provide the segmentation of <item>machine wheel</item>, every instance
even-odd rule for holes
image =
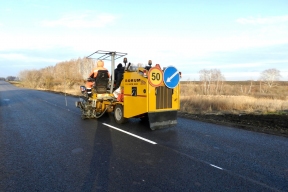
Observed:
[[[128,119],[123,116],[124,114],[123,106],[121,104],[117,104],[115,107],[114,112],[115,121],[119,124],[123,124],[123,123],[127,122]]]

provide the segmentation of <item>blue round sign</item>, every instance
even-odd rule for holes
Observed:
[[[180,77],[179,72],[175,67],[171,66],[167,67],[164,71],[163,76],[164,83],[167,87],[172,89],[176,87],[178,84],[180,80]]]

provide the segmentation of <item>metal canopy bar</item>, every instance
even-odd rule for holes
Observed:
[[[90,59],[94,59],[105,60],[113,60],[111,59],[113,58],[109,59],[110,57],[110,55],[111,57],[113,52],[114,54],[114,60],[118,59],[128,54],[126,53],[119,52],[113,51],[107,51],[99,50],[95,52],[86,57],[86,58]],[[98,54],[99,55],[101,55],[101,56],[94,58],[91,57]]]
[[[119,52],[113,51],[115,52],[111,51],[107,51],[99,50],[95,52],[86,57],[87,59],[91,59],[106,60],[110,60],[111,62],[111,67],[112,79],[111,83],[110,92],[112,95],[114,83],[114,76],[115,60],[120,58],[128,54],[126,53]],[[96,55],[96,54],[100,55],[102,55],[97,58],[93,58],[90,56]],[[108,58],[112,57],[111,58],[111,59]]]

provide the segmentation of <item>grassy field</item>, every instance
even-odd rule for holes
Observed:
[[[279,82],[273,87],[268,87],[264,84],[260,85],[260,82],[239,81],[237,82],[231,81],[229,82],[224,82],[221,88],[221,92],[216,94],[211,91],[213,93],[208,95],[203,93],[203,85],[199,82],[181,82],[181,92],[180,96],[181,100],[181,111],[189,113],[197,114],[226,113],[235,114],[242,113],[265,114],[273,113],[278,114],[288,113],[288,82]]]
[[[214,93],[208,95],[203,94],[203,85],[198,81],[181,82],[180,86],[181,90],[180,97],[181,107],[180,111],[193,114],[244,114],[288,114],[288,82],[277,82],[276,86],[271,88],[265,87],[265,84],[260,85],[260,82],[242,81],[230,81],[224,82],[221,86],[221,92],[216,94]],[[61,92],[73,95],[80,95],[79,84],[75,84],[70,90],[65,85],[59,85],[55,86],[49,91]],[[20,82],[9,82],[19,87],[24,87],[24,85]],[[41,91],[45,89],[37,88]],[[214,89],[212,85],[210,90]]]
[[[275,99],[263,98],[257,98],[250,96],[236,96],[214,95],[193,95],[189,96],[180,96],[181,106],[181,111],[195,114],[220,113],[225,114],[229,113],[232,114],[245,113],[262,114],[273,113],[278,114],[276,113],[282,114],[288,112],[288,101],[286,100]]]

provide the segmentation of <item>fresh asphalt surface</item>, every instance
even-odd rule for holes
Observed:
[[[0,81],[0,191],[121,191],[252,191],[288,191],[288,138],[251,132],[228,127],[179,118],[177,126],[161,130],[151,131],[146,124],[136,119],[131,119],[124,125],[115,124],[112,113],[105,115],[99,119],[81,120],[80,111],[74,104],[77,98],[58,94],[18,88],[4,81]]]

